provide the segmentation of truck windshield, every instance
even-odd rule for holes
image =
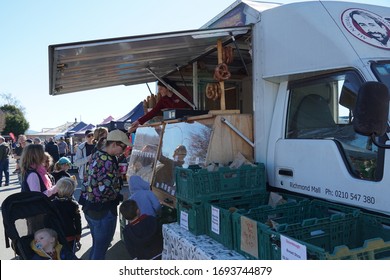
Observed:
[[[390,91],[390,61],[385,61],[387,62],[376,62],[372,63],[372,70],[378,80],[379,81],[385,84],[388,88]]]

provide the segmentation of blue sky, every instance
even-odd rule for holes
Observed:
[[[54,44],[146,34],[192,29],[197,29],[230,5],[236,1],[232,0],[199,0],[195,1],[175,0],[149,0],[141,1],[119,0],[106,1],[94,0],[69,0],[65,1],[43,0],[34,1],[26,0],[2,0],[0,4],[0,34],[1,38],[0,53],[0,94],[10,94],[19,101],[26,110],[26,117],[30,124],[30,129],[40,131],[44,128],[50,128],[58,126],[68,121],[81,120],[87,123],[97,124],[110,115],[116,118],[122,117],[147,96],[149,92],[145,84],[130,87],[120,86],[54,96],[49,96],[48,51],[48,46]],[[358,0],[349,2],[359,2],[389,6],[389,0]],[[299,1],[274,1],[280,3],[287,3]],[[150,84],[153,91],[154,85]]]

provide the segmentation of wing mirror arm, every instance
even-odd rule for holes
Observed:
[[[389,149],[390,147],[390,145],[381,143],[378,142],[377,139],[373,133],[371,136],[371,139],[373,143],[374,144],[380,148]]]

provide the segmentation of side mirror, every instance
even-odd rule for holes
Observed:
[[[374,140],[377,137],[383,136],[387,132],[389,109],[389,102],[390,98],[388,88],[383,83],[375,82],[365,82],[359,90],[355,106],[353,125],[355,131],[360,134],[372,137],[376,145],[382,146]]]

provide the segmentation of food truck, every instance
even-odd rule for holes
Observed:
[[[235,160],[238,153],[250,161],[265,164],[267,189],[282,193],[286,192],[345,205],[388,216],[390,212],[390,151],[385,144],[389,138],[388,117],[390,77],[390,8],[363,4],[333,1],[316,1],[280,5],[254,1],[236,1],[199,29],[53,45],[49,46],[50,96],[118,85],[128,86],[168,78],[190,92],[194,101],[193,110],[207,110],[207,114],[197,116],[177,111],[166,112],[167,117],[160,123],[139,129],[134,149],[136,153],[147,154],[155,161],[157,153],[173,159],[174,150],[181,144],[187,147],[184,166],[219,164],[225,165]],[[172,184],[157,182],[156,167],[150,181],[154,191],[159,194],[162,201],[174,205],[175,190]],[[153,145],[145,147],[149,140]]]

